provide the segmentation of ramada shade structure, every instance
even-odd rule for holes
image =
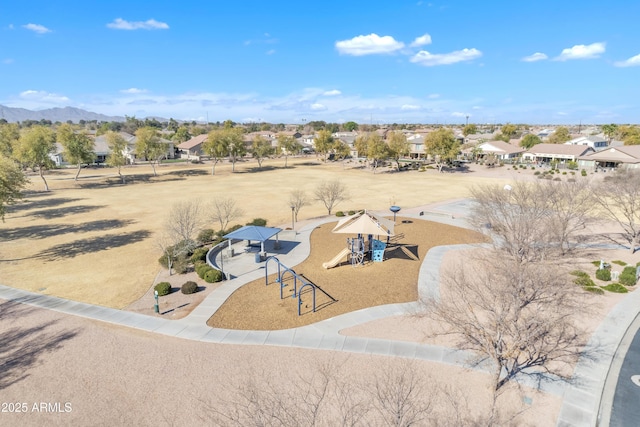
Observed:
[[[261,252],[264,252],[264,242],[272,237],[282,231],[282,229],[278,228],[255,226],[245,226],[241,228],[225,235],[223,237],[229,239],[229,249],[231,249],[231,241],[234,239],[238,240],[259,241],[261,244]]]
[[[333,233],[371,235],[379,235],[394,236],[394,222],[386,218],[364,211],[348,217],[341,219],[332,231]]]

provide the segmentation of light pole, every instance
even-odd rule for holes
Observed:
[[[156,289],[154,292],[155,302],[154,309],[155,313],[159,313],[159,308],[158,299],[159,297],[158,292]]]
[[[292,218],[292,229],[295,233],[295,216],[294,218],[295,211],[295,207],[296,206],[292,205],[289,207],[291,208]]]

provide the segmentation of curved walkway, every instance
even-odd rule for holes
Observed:
[[[170,320],[38,294],[0,285],[0,298],[69,314],[175,337],[206,342],[229,344],[286,346],[313,349],[342,351],[417,359],[468,367],[469,353],[444,347],[403,341],[346,336],[339,334],[340,330],[373,320],[394,316],[412,314],[421,308],[419,303],[392,304],[359,310],[303,327],[273,331],[230,330],[208,327],[205,322],[237,288],[251,281],[265,276],[262,268],[228,281],[210,295],[184,319]],[[575,382],[568,386],[563,382],[554,381],[540,383],[523,379],[523,383],[546,392],[565,397],[558,420],[558,426],[596,425],[605,380],[618,343],[637,314],[640,303],[640,292],[633,292],[612,310],[592,336],[588,348],[597,350],[601,356],[595,361],[581,358],[574,371]],[[477,246],[472,244],[434,247],[427,254],[420,270],[418,284],[420,297],[439,297],[439,269],[443,257],[447,251]],[[458,200],[438,206],[428,212],[416,208],[403,211],[403,216],[427,219],[461,227],[469,227],[463,219],[469,207],[469,200]],[[336,220],[330,217],[318,220],[300,229],[294,237],[300,242],[295,251],[279,257],[285,265],[292,267],[306,259],[310,252],[309,235],[318,225]],[[488,372],[487,365],[474,368]]]

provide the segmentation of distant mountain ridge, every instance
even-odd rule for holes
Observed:
[[[77,124],[80,120],[90,121],[94,120],[101,121],[111,121],[124,122],[125,118],[121,116],[109,116],[102,114],[96,113],[73,107],[66,107],[62,108],[58,107],[35,111],[22,108],[14,108],[0,105],[0,119],[4,118],[7,122],[21,122],[27,120],[49,120],[53,122],[65,122],[69,120]]]

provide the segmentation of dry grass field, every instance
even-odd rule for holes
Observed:
[[[351,168],[340,163],[323,164],[314,157],[289,159],[289,168],[285,169],[283,159],[266,160],[259,171],[255,160],[238,163],[234,174],[229,164],[219,164],[213,177],[209,165],[194,165],[183,163],[160,165],[157,177],[153,177],[151,166],[139,165],[123,168],[128,184],[121,185],[114,168],[83,169],[78,182],[74,182],[72,169],[51,171],[47,176],[51,191],[42,193],[43,185],[38,176],[32,176],[29,191],[22,203],[11,207],[4,223],[0,223],[0,283],[29,290],[85,302],[118,308],[129,305],[147,292],[159,270],[157,260],[161,253],[156,243],[169,209],[177,201],[196,199],[206,202],[220,196],[233,197],[245,216],[236,222],[243,224],[257,217],[267,218],[269,225],[289,224],[290,218],[288,195],[293,189],[303,189],[310,195],[317,184],[326,180],[339,179],[349,188],[350,200],[339,205],[336,209],[387,209],[390,204],[409,207],[466,196],[472,184],[492,180],[487,173],[479,172],[440,174],[433,170],[392,173]],[[313,202],[300,211],[300,220],[325,215],[326,211],[320,202]]]

